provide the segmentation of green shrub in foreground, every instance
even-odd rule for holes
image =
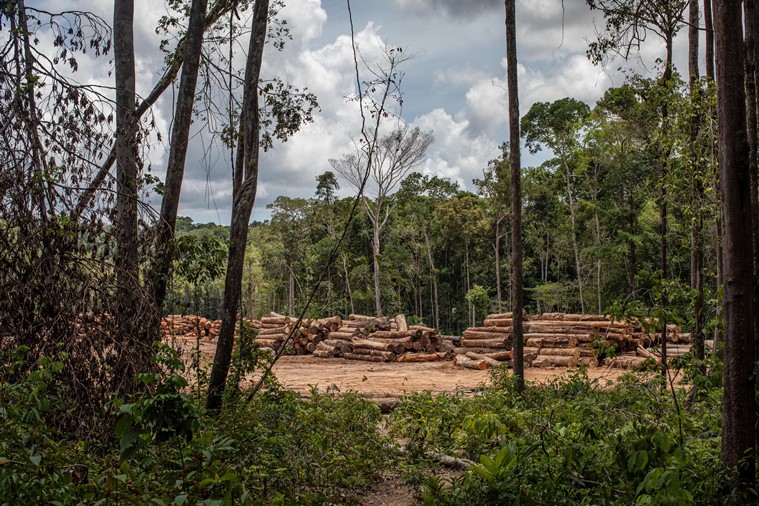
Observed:
[[[456,477],[444,479],[430,477],[423,493],[424,503],[431,504],[719,504],[732,500],[723,495],[728,483],[719,466],[721,391],[711,390],[689,405],[688,390],[677,389],[677,408],[671,390],[664,390],[661,378],[642,379],[631,374],[610,385],[600,385],[581,372],[542,386],[530,385],[523,395],[516,395],[511,377],[499,370],[492,385],[474,396],[417,394],[405,399],[388,423],[391,433],[446,453],[475,460],[476,465]],[[424,431],[420,430],[428,420],[435,420],[442,411],[446,411],[445,430],[431,422]]]

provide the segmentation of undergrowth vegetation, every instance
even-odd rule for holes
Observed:
[[[721,390],[713,388],[692,399],[689,390],[684,388],[666,389],[661,377],[644,377],[628,374],[612,384],[589,379],[583,370],[541,386],[532,385],[521,395],[516,393],[512,378],[506,370],[496,370],[493,376],[493,384],[473,397],[458,393],[433,396],[424,392],[405,398],[390,418],[388,425],[392,436],[406,438],[413,449],[411,467],[424,462],[424,455],[441,453],[475,461],[468,470],[453,477],[439,478],[433,470],[421,476],[417,469],[414,479],[422,484],[424,504],[721,504],[756,499],[755,491],[746,490],[741,498],[722,495],[730,481],[720,470],[719,457],[720,442]]]
[[[725,504],[756,500],[755,490],[740,491],[742,497],[727,496],[729,478],[719,467],[721,389],[706,384],[695,397],[687,388],[666,389],[660,376],[625,375],[614,383],[589,379],[583,370],[544,385],[530,385],[523,394],[517,394],[509,370],[494,368],[491,385],[474,392],[419,393],[406,396],[384,422],[378,408],[356,394],[314,390],[306,399],[273,383],[251,399],[237,395],[217,417],[204,413],[182,375],[184,369],[174,350],[164,347],[157,351],[160,372],[138,377],[152,392],[132,403],[118,402],[111,440],[73,438],[50,423],[57,411],[69,409],[55,392],[65,361],[44,361],[21,381],[0,383],[0,504],[360,504],[361,494],[383,475],[400,475],[424,504]],[[464,471],[442,473],[433,456],[443,454],[472,464]]]

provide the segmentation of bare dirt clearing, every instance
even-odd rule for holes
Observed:
[[[322,391],[335,386],[342,392],[354,391],[373,398],[394,398],[410,393],[428,390],[432,392],[454,391],[458,389],[470,391],[489,383],[490,375],[488,371],[466,369],[455,367],[451,361],[411,363],[387,362],[366,362],[339,358],[327,359],[307,355],[303,356],[282,356],[273,368],[274,375],[284,387],[302,394],[308,394],[314,386]],[[542,383],[570,373],[575,369],[553,368],[525,368],[526,380]],[[607,368],[588,368],[588,376],[593,379],[598,378],[604,386],[606,380],[614,380],[626,371]],[[200,345],[203,362],[211,363],[216,344],[201,339]],[[188,358],[194,351],[195,339],[176,338],[176,343]]]
[[[488,371],[470,370],[456,367],[449,361],[418,363],[373,363],[340,359],[322,359],[310,356],[284,356],[275,365],[273,371],[277,378],[284,387],[303,394],[309,392],[314,385],[321,391],[334,385],[341,391],[355,391],[374,398],[396,397],[409,393],[427,390],[434,392],[453,391],[457,389],[472,390],[489,382],[490,376]],[[573,371],[565,369],[546,369],[526,368],[526,377],[528,381],[544,382]],[[625,371],[614,369],[588,369],[588,377],[614,380]]]

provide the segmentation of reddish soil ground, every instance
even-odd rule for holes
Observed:
[[[341,359],[324,359],[311,356],[282,356],[273,369],[274,375],[284,387],[306,395],[315,386],[321,391],[334,386],[342,392],[355,391],[374,398],[398,397],[408,393],[429,390],[433,392],[453,391],[460,389],[471,391],[490,381],[489,372],[459,368],[454,366],[451,361],[419,363],[379,363]],[[573,370],[558,368],[549,369],[527,368],[525,372],[527,380],[542,383],[569,373]],[[593,368],[588,370],[589,377],[603,380],[614,380],[625,371],[619,369]],[[201,354],[205,363],[211,363],[216,344],[201,340]],[[195,339],[177,338],[177,345],[183,348],[186,356],[191,352],[195,345]]]

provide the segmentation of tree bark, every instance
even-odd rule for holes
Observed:
[[[757,421],[753,372],[755,349],[753,326],[753,250],[751,238],[752,225],[749,164],[744,85],[741,0],[725,0],[716,3],[715,15],[716,68],[718,88],[717,102],[719,127],[719,150],[720,182],[722,197],[724,272],[725,353],[723,379],[724,388],[721,460],[723,465],[735,472],[736,487],[753,483],[755,464],[755,426]]]
[[[524,353],[522,319],[523,304],[522,239],[521,193],[521,173],[518,90],[516,38],[516,12],[515,0],[505,0],[505,17],[508,101],[509,115],[511,186],[512,244],[512,272],[511,289],[514,335],[514,373],[516,377],[516,387],[519,392],[524,391]]]
[[[138,197],[137,177],[138,173],[137,138],[138,127],[135,112],[135,58],[133,36],[134,10],[133,0],[114,0],[114,43],[116,106],[116,137],[115,144],[117,175],[116,215],[114,221],[117,245],[114,260],[117,282],[117,320],[123,335],[129,335],[131,331],[128,320],[137,313],[137,289],[139,281],[138,244],[138,215],[137,211]]]
[[[380,230],[378,224],[379,223],[372,219],[373,227],[372,250],[374,273],[375,308],[376,317],[382,316],[381,291],[381,284],[380,261],[379,259],[381,251],[380,236]]]
[[[222,315],[222,323],[212,370],[206,402],[206,408],[211,411],[216,411],[221,408],[224,390],[231,360],[237,311],[241,294],[241,284],[250,215],[256,196],[259,163],[260,127],[258,96],[258,85],[267,31],[269,0],[257,0],[255,4],[247,59],[243,92],[243,109],[241,115],[241,124],[243,131],[243,140],[238,144],[237,160],[234,177],[235,184],[229,248]]]
[[[172,262],[175,257],[172,246],[184,173],[186,155],[195,99],[195,93],[202,49],[204,27],[207,5],[207,0],[193,0],[191,7],[189,24],[185,40],[186,44],[175,111],[165,183],[155,249],[155,257],[152,275],[154,300],[159,314],[161,313],[172,268]]]
[[[440,328],[439,311],[438,286],[437,271],[434,264],[434,260],[431,247],[431,243],[429,237],[429,233],[426,225],[424,225],[423,230],[425,241],[425,245],[427,252],[431,275],[433,298],[433,319],[435,328]]]
[[[703,0],[704,10],[704,19],[705,41],[705,76],[713,82],[715,77],[714,64],[714,39],[713,16],[712,5],[711,0]]]
[[[744,6],[745,38],[745,80],[747,135],[749,148],[750,194],[752,226],[753,268],[753,305],[756,307],[759,296],[759,246],[759,200],[758,189],[759,179],[757,157],[757,71],[759,45],[756,40],[759,27],[759,5],[754,1],[745,1]],[[753,321],[755,349],[759,350],[759,313],[753,312]],[[755,440],[759,444],[759,426],[756,430]],[[757,378],[755,388],[759,389],[759,378]]]
[[[585,312],[585,305],[583,293],[583,288],[581,264],[580,253],[577,238],[576,215],[575,210],[574,199],[572,193],[571,176],[569,166],[566,160],[565,146],[562,146],[562,164],[564,165],[566,181],[567,194],[570,211],[570,215],[572,231],[572,238],[573,250],[575,258],[575,265],[577,273],[577,277],[581,310],[584,315]]]
[[[702,178],[703,164],[698,156],[692,156],[692,181],[693,201],[692,205],[693,213],[691,231],[691,288],[695,291],[694,308],[694,324],[692,332],[692,340],[695,357],[699,360],[704,360],[704,301],[703,268],[704,256],[703,219],[703,208],[704,191]],[[689,24],[688,35],[689,47],[688,54],[690,91],[692,104],[696,105],[701,99],[701,91],[699,85],[699,5],[698,0],[689,0]],[[704,118],[693,116],[690,133],[692,149],[698,154],[699,150],[697,146],[699,132],[702,127]],[[705,367],[699,367],[701,374],[705,374]]]

